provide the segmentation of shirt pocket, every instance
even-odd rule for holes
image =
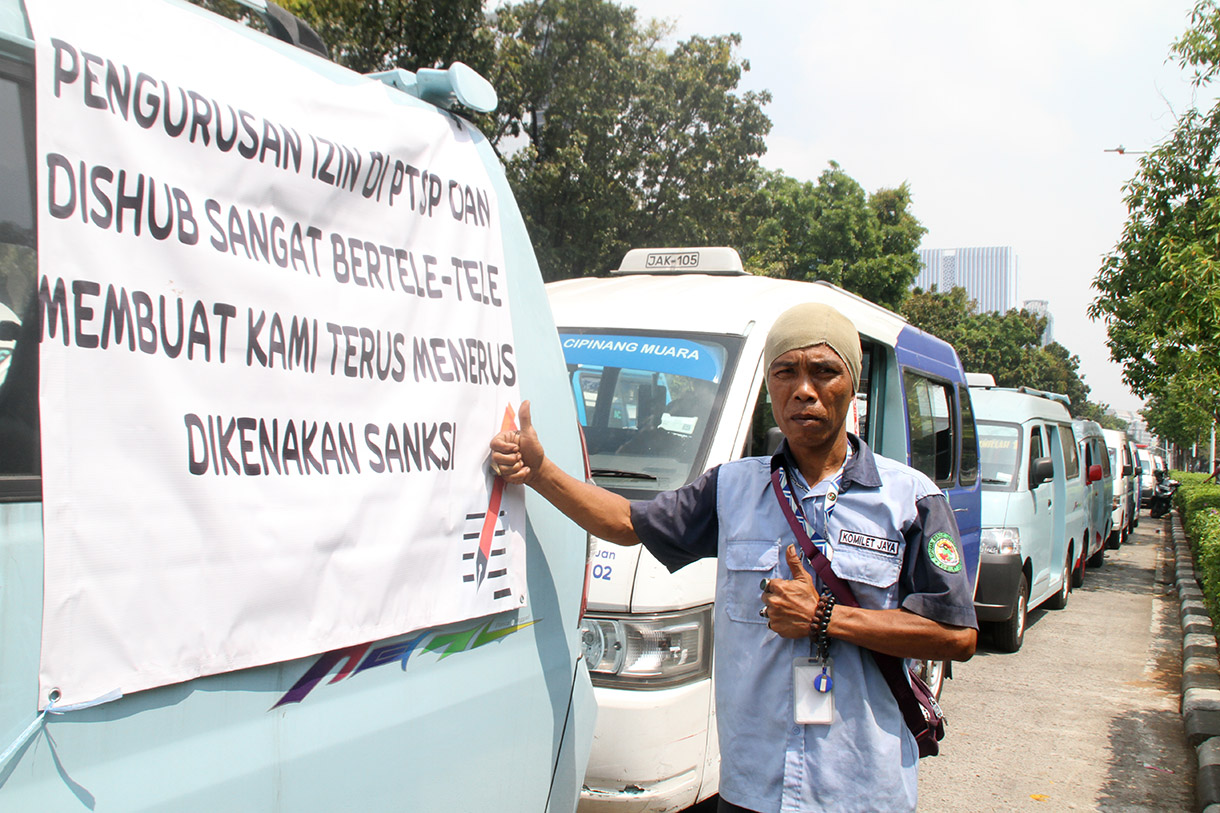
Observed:
[[[854,549],[848,546],[840,546],[835,549],[834,557],[831,563],[832,569],[840,578],[853,583],[853,590],[863,605],[868,606],[865,599],[871,596],[884,606],[891,593],[895,591],[901,570],[901,557]],[[866,588],[858,591],[855,586]]]
[[[735,621],[767,625],[767,619],[759,615],[762,604],[761,578],[775,578],[778,574],[778,544],[774,541],[756,541],[728,540],[725,545],[722,565],[723,569],[723,583],[717,600],[723,603],[727,617]]]

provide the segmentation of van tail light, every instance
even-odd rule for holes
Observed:
[[[587,610],[588,596],[591,578],[592,561],[591,560],[592,536],[586,533],[586,567],[578,618],[578,623],[583,622]],[[583,428],[578,423],[578,430],[581,446],[581,450],[586,482],[592,481],[591,466],[587,450],[587,444]]]

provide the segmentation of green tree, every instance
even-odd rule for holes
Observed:
[[[798,280],[826,280],[892,309],[900,307],[920,269],[916,248],[925,230],[910,211],[910,189],[905,183],[894,189],[882,189],[870,195],[833,160],[815,182],[800,182],[779,172],[763,174],[760,194],[748,203],[742,223],[745,228],[739,243],[747,266],[759,273]]]
[[[332,59],[360,73],[366,73],[400,68],[414,71],[421,68],[446,67],[456,61],[462,61],[482,73],[490,69],[493,59],[493,36],[487,25],[482,0],[297,0],[279,0],[280,4],[313,27],[330,47]]]
[[[1094,318],[1105,318],[1111,357],[1123,365],[1123,377],[1135,393],[1155,400],[1159,410],[1172,408],[1171,393],[1195,392],[1214,420],[1220,420],[1220,404],[1215,386],[1220,377],[1220,202],[1217,166],[1220,159],[1220,106],[1218,102],[1207,113],[1193,108],[1179,118],[1172,136],[1141,159],[1138,171],[1124,189],[1129,216],[1119,243],[1104,260],[1092,286],[1099,292],[1088,313]],[[1211,83],[1220,67],[1220,12],[1213,0],[1203,0],[1192,13],[1192,27],[1172,48],[1182,66],[1193,70],[1196,84],[1200,89]]]
[[[762,110],[770,94],[736,91],[748,63],[733,56],[740,36],[694,37],[667,51],[660,44],[668,29],[655,21],[640,25],[633,10],[602,0],[535,0],[502,7],[496,12],[497,60],[492,79],[502,97],[492,138],[506,157],[508,174],[533,237],[543,275],[549,279],[600,273],[615,265],[627,248],[638,246],[727,244],[738,229],[738,213],[755,192],[758,164],[771,123]]]
[[[990,373],[999,387],[1025,387],[1068,395],[1073,416],[1097,421],[1107,426],[1126,428],[1124,422],[1106,414],[1107,407],[1088,401],[1089,388],[1079,374],[1079,358],[1058,342],[1040,345],[1046,326],[1046,318],[1023,310],[1011,310],[1003,314],[978,312],[976,304],[960,286],[946,293],[927,292],[916,288],[903,305],[902,314],[914,325],[954,345],[966,371]]]

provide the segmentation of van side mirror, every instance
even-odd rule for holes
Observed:
[[[1129,464],[1125,464],[1122,469],[1122,476],[1131,476],[1134,471],[1133,466]]]
[[[765,454],[769,457],[775,454],[784,438],[782,431],[779,427],[770,427],[766,433],[766,447]]]
[[[1030,469],[1030,489],[1035,488],[1044,482],[1053,479],[1054,473],[1053,464],[1050,457],[1041,457],[1033,460]]]
[[[1103,478],[1102,466],[1098,464],[1094,464],[1089,466],[1086,473],[1086,485],[1099,481]]]

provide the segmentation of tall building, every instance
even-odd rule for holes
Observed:
[[[1035,299],[1031,300],[1027,300],[1022,304],[1023,309],[1032,313],[1046,318],[1046,327],[1042,335],[1041,345],[1044,347],[1050,344],[1054,339],[1053,331],[1054,323],[1054,318],[1049,308],[1049,301],[1042,299]]]
[[[970,298],[976,301],[980,312],[1004,312],[1019,307],[1017,292],[1018,267],[1016,255],[1011,246],[939,249],[920,249],[918,253],[923,267],[913,285],[928,291],[947,292],[954,287],[963,287]]]

